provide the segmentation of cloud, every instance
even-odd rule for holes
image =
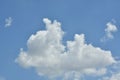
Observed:
[[[105,35],[102,39],[101,37],[101,42],[108,41],[106,40],[113,39],[114,38],[113,33],[117,31],[117,29],[116,25],[115,25],[110,22],[109,22],[105,25],[107,26],[105,30]]]
[[[100,76],[105,74],[107,69],[106,67],[111,65],[114,63],[116,63],[115,59],[113,58],[111,52],[109,51],[102,50],[101,48],[97,47],[94,46],[85,42],[85,35],[83,34],[75,34],[74,39],[73,41],[66,41],[67,45],[62,44],[62,40],[64,35],[64,31],[61,28],[61,23],[55,20],[53,22],[46,18],[44,18],[43,21],[44,22],[46,26],[46,30],[41,30],[36,32],[36,34],[32,34],[28,40],[27,43],[27,47],[28,49],[26,51],[21,48],[20,53],[16,59],[15,61],[25,68],[29,68],[32,67],[36,69],[37,73],[41,76],[46,76],[50,78],[63,77],[63,80],[77,80],[81,78],[81,76],[86,75],[96,76]]]
[[[9,17],[5,19],[5,27],[10,27],[12,25],[12,21],[13,21],[12,17]]]
[[[103,77],[103,79],[101,80],[120,80],[120,61],[117,62],[117,63],[113,65],[111,70],[109,70],[110,75],[108,76]]]
[[[120,80],[120,72],[118,73],[112,74],[112,76],[110,77],[104,77],[103,80]]]

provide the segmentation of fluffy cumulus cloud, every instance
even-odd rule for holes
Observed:
[[[12,21],[13,21],[12,17],[9,17],[5,19],[5,27],[10,27],[12,25]]]
[[[105,34],[106,32],[105,36],[101,39],[101,42],[103,42],[109,39],[113,39],[114,38],[113,33],[117,31],[117,29],[116,25],[115,25],[110,22],[109,22],[106,24],[107,26],[105,30]]]
[[[63,80],[79,80],[83,75],[100,76],[105,74],[107,70],[107,68],[106,67],[111,65],[116,62],[112,55],[110,51],[102,50],[101,48],[97,47],[94,46],[85,42],[85,35],[83,34],[75,34],[74,39],[73,41],[66,41],[67,44],[66,45],[62,44],[62,40],[63,38],[64,32],[61,28],[61,24],[55,20],[53,22],[46,18],[44,18],[43,21],[44,22],[46,26],[46,30],[41,30],[31,35],[27,42],[27,47],[28,49],[26,51],[22,49],[21,48],[20,53],[16,60],[16,62],[20,64],[22,67],[27,68],[32,67],[36,69],[37,73],[41,76],[47,76],[50,78],[63,77]]]

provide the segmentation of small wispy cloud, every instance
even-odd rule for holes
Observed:
[[[12,17],[9,17],[5,19],[5,27],[10,27],[12,25],[12,21],[13,21]]]
[[[108,73],[111,75],[107,76],[109,75],[102,77],[104,78],[100,80],[120,80],[120,61],[116,61],[118,62],[112,66]]]
[[[113,33],[116,32],[117,32],[118,28],[117,30],[117,26],[110,22],[109,22],[105,25],[107,26],[105,30],[105,34],[101,39],[100,41],[103,42],[108,41],[106,40],[113,39],[114,38]]]
[[[6,80],[4,77],[0,76],[0,80]]]

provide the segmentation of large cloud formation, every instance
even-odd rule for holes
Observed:
[[[102,49],[98,47],[94,47],[93,45],[85,43],[85,38],[84,34],[75,34],[74,39],[73,41],[67,41],[66,44],[67,42],[66,47],[63,43],[62,45],[63,34],[64,36],[64,31],[62,31],[60,22],[57,22],[55,19],[52,23],[49,19],[45,18],[43,20],[46,26],[46,30],[41,30],[39,31],[35,34],[31,35],[27,42],[27,51],[24,51],[22,48],[19,55],[16,61],[18,63],[23,67],[25,68],[32,67],[36,69],[37,73],[41,76],[47,76],[50,78],[54,78],[62,76],[65,77],[62,79],[66,80],[70,80],[71,76],[73,78],[72,80],[76,80],[80,79],[80,76],[86,74],[84,75],[100,76],[105,74],[107,70],[107,66],[111,65],[116,62],[112,56],[111,52],[109,51],[102,50]]]

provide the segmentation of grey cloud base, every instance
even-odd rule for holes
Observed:
[[[35,34],[31,35],[27,42],[27,46],[28,50],[27,51],[21,50],[19,55],[16,60],[16,62],[20,64],[21,66],[25,68],[32,67],[36,69],[37,73],[41,76],[46,76],[50,78],[55,78],[61,76],[63,76],[63,80],[69,80],[69,79],[71,76],[72,75],[73,80],[77,80],[81,78],[81,75],[89,75],[100,76],[105,74],[107,70],[107,68],[106,67],[111,65],[114,63],[116,63],[115,59],[113,58],[111,52],[109,51],[102,50],[102,49],[98,47],[94,47],[93,45],[85,43],[85,38],[84,34],[75,34],[74,39],[73,41],[67,41],[67,45],[66,46],[62,44],[62,41],[64,33],[61,28],[61,24],[55,20],[52,23],[49,19],[45,18],[44,17],[43,21],[46,25],[46,30],[41,30],[39,31]]]

